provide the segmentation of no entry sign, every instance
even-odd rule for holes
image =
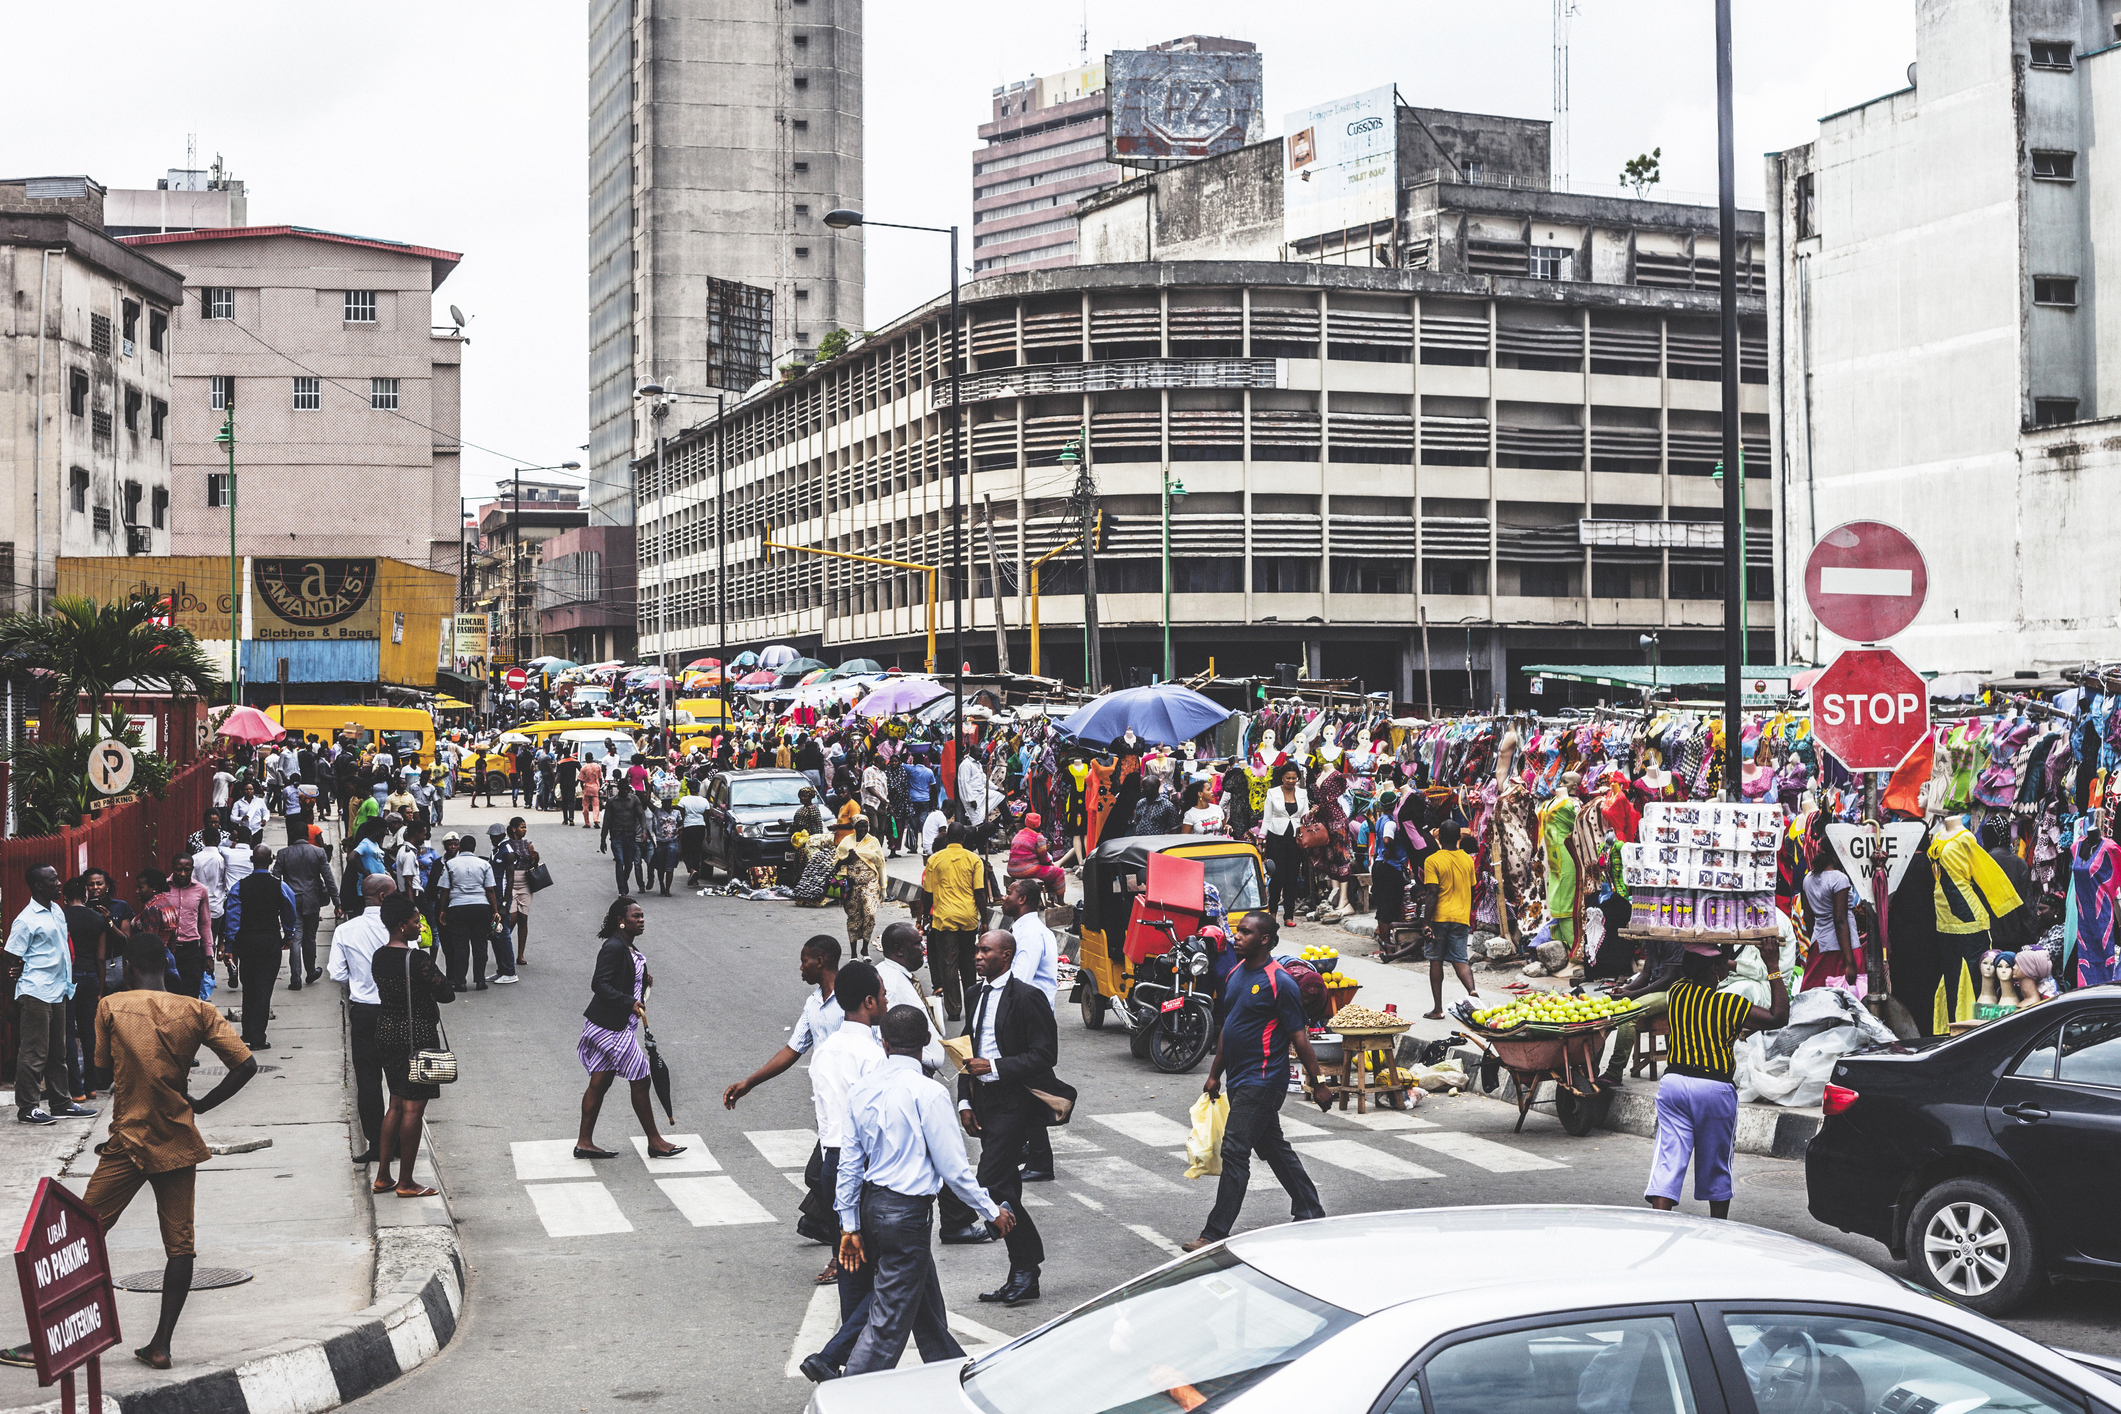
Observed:
[[[29,1333],[40,1385],[48,1385],[121,1340],[103,1228],[92,1208],[48,1177],[41,1180],[18,1238],[15,1255]]]
[[[1807,560],[1804,584],[1808,605],[1821,624],[1839,637],[1858,643],[1879,643],[1909,627],[1923,606],[1927,588],[1926,565],[1918,548],[1901,530],[1881,522],[1859,521],[1843,524],[1826,533],[1813,548]]]
[[[1852,771],[1889,771],[1898,767],[1929,729],[1927,683],[1891,651],[1884,649],[1855,649],[1842,652],[1811,686],[1813,732],[1819,743]]]
[[[528,683],[528,674],[520,667],[508,669],[504,681],[510,690],[519,692],[525,689]]]

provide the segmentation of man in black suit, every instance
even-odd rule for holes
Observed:
[[[1010,975],[1016,941],[1009,931],[984,932],[976,944],[975,966],[984,984],[967,1006],[973,1054],[959,1080],[959,1118],[966,1132],[983,1140],[977,1178],[994,1200],[1007,1206],[1017,1219],[1005,1236],[1012,1268],[1001,1288],[980,1294],[980,1301],[1013,1306],[1040,1298],[1039,1277],[1045,1249],[1022,1201],[1021,1165],[1031,1134],[1052,1122],[1051,1110],[1031,1092],[1033,1088],[1070,1099],[1075,1092],[1054,1078],[1057,1038],[1053,1008],[1040,989]]]

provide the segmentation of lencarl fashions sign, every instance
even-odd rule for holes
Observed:
[[[252,563],[253,595],[251,610],[254,639],[270,641],[380,640],[381,620],[376,596],[377,562],[374,558],[317,559],[313,558],[255,558]]]

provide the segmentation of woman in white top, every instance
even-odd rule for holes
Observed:
[[[1277,771],[1275,784],[1266,792],[1263,817],[1266,851],[1271,871],[1267,909],[1271,913],[1279,906],[1286,924],[1295,924],[1297,910],[1306,895],[1302,879],[1304,857],[1298,834],[1300,822],[1310,809],[1309,795],[1301,786],[1301,771],[1295,764],[1286,764]]]
[[[1210,835],[1223,834],[1225,827],[1225,816],[1221,806],[1204,795],[1204,786],[1198,782],[1191,782],[1184,789],[1184,809],[1181,828],[1183,833]]]

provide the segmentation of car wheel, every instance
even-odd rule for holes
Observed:
[[[1916,1206],[1908,1228],[1907,1249],[1918,1280],[1961,1305],[1992,1317],[2022,1305],[2044,1273],[2036,1234],[2022,1202],[2003,1187],[1979,1178],[1956,1178],[1929,1189]]]
[[[1098,1030],[1104,1027],[1109,1003],[1097,991],[1094,979],[1086,972],[1080,975],[1080,1013],[1085,1029]]]

